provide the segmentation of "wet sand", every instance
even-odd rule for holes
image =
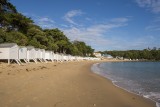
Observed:
[[[0,65],[0,107],[155,107],[155,103],[149,100],[131,93],[125,91],[115,86],[107,79],[95,74],[90,72],[90,68],[93,63],[96,63],[96,61],[81,61],[79,62],[47,63],[40,63],[36,64],[32,63],[25,65],[21,66],[14,64],[9,65],[2,63]]]

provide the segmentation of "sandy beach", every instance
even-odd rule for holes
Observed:
[[[131,93],[125,91],[115,86],[107,79],[95,74],[90,71],[90,68],[92,64],[96,63],[96,61],[81,61],[79,62],[67,62],[59,63],[55,62],[51,63],[37,63],[39,64],[32,63],[20,66],[15,64],[10,65],[2,63],[0,65],[0,107],[155,107],[155,103],[149,100]]]

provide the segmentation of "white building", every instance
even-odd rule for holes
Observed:
[[[35,55],[36,59],[40,61],[41,63],[42,61],[42,53],[41,49],[37,48],[35,48],[35,52],[36,54]]]
[[[101,53],[97,52],[92,53],[97,57],[102,57]]]
[[[29,63],[31,59],[32,60],[37,63],[36,56],[36,51],[34,47],[32,46],[28,46],[26,47],[27,49],[27,60]]]
[[[44,49],[40,49],[41,53],[40,51],[40,56],[43,62],[44,60],[45,62],[45,50]]]
[[[18,58],[20,60],[24,60],[27,64],[27,48],[23,46],[21,46],[19,47]]]
[[[53,58],[52,51],[45,51],[45,60],[51,60],[52,62]]]
[[[15,60],[19,65],[20,63],[18,56],[19,54],[18,55],[19,47],[16,43],[2,43],[4,44],[0,44],[0,59],[3,60],[8,60],[8,64],[10,64],[10,60]]]

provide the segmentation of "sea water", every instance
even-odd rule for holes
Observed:
[[[128,91],[142,96],[146,98],[148,98],[156,102],[157,107],[160,107],[160,62],[105,62],[107,63],[94,64],[91,69],[95,73],[105,77],[109,79],[113,82],[113,84]]]

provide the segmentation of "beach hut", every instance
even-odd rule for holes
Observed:
[[[35,57],[35,58],[41,62],[42,62],[41,49],[37,48],[35,48],[35,54],[36,52]]]
[[[54,59],[54,51],[51,51],[50,57],[53,63]]]
[[[56,53],[52,53],[53,55],[53,59],[54,61],[58,61],[58,54]]]
[[[63,55],[63,61],[68,61],[68,56],[67,55]]]
[[[57,59],[60,63],[61,62],[63,61],[62,56],[63,55],[59,53],[58,55],[57,53]]]
[[[63,54],[62,53],[58,55],[58,58],[60,62],[61,62],[65,61],[63,59]]]
[[[8,60],[8,64],[10,64],[10,60],[14,60],[19,64],[20,64],[19,57],[18,59],[18,54],[19,46],[15,43],[2,43],[4,44],[0,44],[0,59],[3,60]]]
[[[51,62],[53,58],[52,55],[52,51],[45,51],[45,60],[51,60]]]
[[[40,49],[40,54],[41,60],[46,62],[45,57],[45,50],[44,49]]]
[[[60,61],[61,63],[62,59],[62,55],[59,53],[54,53],[53,58],[53,60],[58,61]]]
[[[24,60],[27,64],[27,48],[23,46],[20,46],[18,52],[18,59],[20,60]]]
[[[27,60],[29,63],[31,59],[32,60],[37,63],[36,56],[36,51],[34,47],[32,46],[28,46],[26,47],[27,49]]]

